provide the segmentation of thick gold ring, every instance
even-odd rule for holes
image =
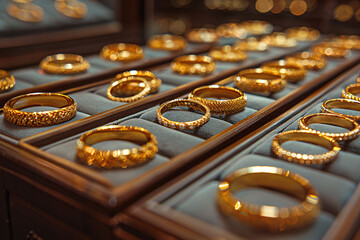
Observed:
[[[177,51],[181,50],[185,48],[187,44],[186,40],[183,37],[174,35],[166,34],[162,35],[156,35],[152,37],[148,40],[147,45],[151,48],[159,50],[173,51]]]
[[[220,36],[228,38],[232,37],[239,38],[244,38],[247,34],[247,32],[243,26],[239,23],[227,23],[219,25],[216,29],[217,35]]]
[[[238,90],[234,88],[222,86],[214,85],[206,86],[197,88],[190,93],[188,98],[203,103],[210,108],[210,112],[213,114],[229,114],[236,113],[241,111],[245,108],[247,101],[245,94]],[[213,97],[219,100],[212,100]],[[206,99],[210,97],[212,99]]]
[[[335,58],[343,58],[348,56],[351,54],[350,50],[347,49],[338,45],[338,44],[330,42],[322,42],[324,43],[320,43],[312,47],[311,50],[315,53],[323,55],[326,57]]]
[[[78,141],[76,147],[78,156],[81,161],[85,162],[89,165],[95,166],[101,168],[108,168],[110,169],[116,167],[124,168],[146,162],[154,157],[158,150],[156,137],[152,133],[145,129],[140,127],[128,126],[111,125],[97,128],[97,129],[89,131],[82,135]],[[92,147],[93,144],[110,140],[126,140],[142,145],[137,148],[112,150],[102,150]]]
[[[217,34],[217,32],[215,29],[207,28],[193,28],[195,29],[191,29],[186,33],[186,37],[190,42],[203,43],[212,43],[218,41],[219,37]]]
[[[244,51],[257,51],[261,52],[266,51],[269,49],[269,46],[267,42],[262,39],[256,39],[255,37],[251,37],[244,40],[238,41],[234,46],[235,49],[238,49]]]
[[[4,116],[10,123],[23,126],[35,127],[39,127],[52,125],[61,123],[69,120],[75,117],[77,110],[77,105],[75,101],[70,97],[62,94],[56,93],[32,93],[18,96],[11,99],[5,104],[3,111]],[[35,112],[31,112],[21,111],[22,109],[35,106],[47,106],[59,108],[55,110]]]
[[[248,56],[247,55],[244,51],[240,50],[229,45],[224,45],[226,46],[218,47],[214,47],[210,50],[209,55],[211,57],[215,60],[217,61],[230,62],[237,62],[246,60]]]
[[[273,28],[273,26],[269,23],[265,21],[253,20],[249,20],[241,22],[241,26],[250,34],[255,35],[259,35],[268,34],[272,32]]]
[[[355,100],[349,99],[331,99],[326,101],[322,104],[321,109],[323,113],[329,113],[336,114],[342,116],[358,121],[360,120],[360,115],[354,115],[342,114],[332,110],[333,108],[338,109],[346,109],[356,111],[360,111],[360,102]]]
[[[200,102],[188,99],[177,99],[170,101],[166,102],[159,106],[157,110],[157,119],[160,124],[166,127],[174,129],[194,129],[201,126],[207,122],[210,118],[210,109],[204,104]],[[163,116],[163,113],[174,107],[178,107],[179,106],[183,106],[191,108],[191,109],[198,110],[204,113],[204,116],[199,119],[192,121],[184,122],[180,122],[172,121],[168,119]]]
[[[285,57],[286,61],[291,64],[296,64],[302,66],[306,69],[311,70],[315,70],[317,71],[323,69],[326,65],[327,64],[326,59],[322,55],[308,52],[300,52],[302,53],[298,53]]]
[[[193,55],[184,55],[186,56],[182,56],[175,58],[171,64],[171,67],[173,71],[182,75],[186,74],[191,75],[200,75],[207,74],[211,73],[216,70],[216,64],[214,63],[212,58],[207,56]]]
[[[233,216],[245,224],[249,226],[267,230],[271,232],[280,232],[285,230],[296,229],[308,225],[313,222],[321,210],[319,197],[317,192],[308,180],[302,176],[285,169],[269,166],[254,166],[240,169],[226,176],[224,180],[220,182],[216,196],[219,207],[224,214]],[[262,187],[279,191],[292,195],[301,201],[298,205],[287,207],[282,207],[252,204],[236,197],[235,193],[248,187]]]
[[[247,69],[239,72],[234,78],[235,84],[238,89],[244,92],[270,93],[275,93],[281,91],[285,87],[287,83],[285,79],[280,76],[270,72],[268,72],[260,68],[254,69]]]
[[[315,114],[311,114],[304,117],[300,119],[299,124],[299,128],[305,130],[328,136],[329,137],[333,138],[338,141],[344,141],[356,138],[358,135],[360,130],[357,122],[349,118],[334,114],[324,113],[317,113]],[[343,133],[331,133],[318,131],[309,127],[308,125],[313,123],[328,124],[342,127],[351,131]]]
[[[316,41],[320,36],[320,32],[317,30],[313,28],[305,27],[291,27],[293,28],[288,28],[285,32],[289,38],[294,38],[299,41]]]
[[[91,67],[89,63],[86,59],[79,55],[71,54],[55,54],[57,55],[53,55],[45,57],[40,63],[40,68],[46,72],[48,73],[55,74],[75,74],[84,72]]]
[[[335,160],[336,157],[341,149],[339,143],[334,139],[321,134],[304,130],[291,130],[279,134],[273,139],[272,144],[272,151],[279,157],[285,160],[296,163],[309,165],[312,164],[323,164],[328,163]],[[304,154],[292,152],[285,149],[281,147],[281,144],[288,141],[299,141],[313,143],[324,147],[328,149],[329,151],[323,154],[318,154],[314,155],[310,154]]]
[[[288,82],[295,83],[305,78],[307,72],[304,68],[297,64],[293,64],[288,62],[284,60],[280,60],[278,61],[267,62],[263,64],[262,64],[261,68],[265,69],[263,70],[265,71],[274,73],[275,75],[279,75],[283,78]]]
[[[0,70],[0,93],[3,92],[9,91],[10,90],[14,87],[16,82],[14,76],[12,75],[8,72],[4,70]]]
[[[8,14],[13,17],[19,20],[24,22],[37,23],[42,21],[44,17],[44,13],[43,9],[39,6],[30,2],[32,2],[32,0],[25,1],[17,0],[16,1],[12,1],[12,3],[9,3],[6,9]]]
[[[87,5],[77,0],[67,1],[69,0],[56,0],[55,3],[55,9],[62,14],[68,17],[78,19],[84,18],[87,14]]]
[[[279,32],[275,32],[268,36],[265,36],[263,40],[266,41],[270,45],[268,46],[283,48],[291,48],[297,46],[297,40],[294,38],[292,38],[288,37],[285,33]]]
[[[116,44],[110,44],[103,47],[100,53],[100,57],[104,58],[104,59],[116,62],[126,62],[135,61],[143,58],[144,56],[143,50],[140,46],[133,44],[118,43]]]
[[[115,79],[118,80],[120,80],[125,77],[134,76],[145,78],[148,82],[150,86],[150,92],[151,94],[156,93],[158,92],[160,87],[162,83],[161,79],[157,78],[154,73],[153,73],[149,71],[131,70],[132,71],[127,71],[120,74],[116,75]]]
[[[119,102],[133,102],[138,100],[144,97],[150,93],[150,86],[148,82],[145,78],[138,76],[127,76],[129,77],[124,77],[119,80],[114,81],[110,86],[107,91],[107,97],[111,100]],[[120,96],[122,97],[117,97]]]
[[[345,90],[342,91],[342,97],[346,99],[350,99],[358,101],[360,101],[360,97],[358,95],[360,92],[360,82],[358,83],[352,84],[346,87]]]

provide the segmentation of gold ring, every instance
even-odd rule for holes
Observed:
[[[238,49],[244,51],[257,51],[261,52],[266,51],[269,49],[269,46],[267,42],[261,39],[259,39],[259,40],[253,37],[251,37],[244,40],[238,41],[234,46],[235,49]]]
[[[360,102],[355,100],[349,99],[331,99],[324,102],[321,107],[323,113],[329,113],[336,114],[342,116],[358,121],[360,120],[360,116],[358,115],[354,115],[342,114],[332,110],[332,108],[339,109],[346,109],[356,111],[360,111]]]
[[[321,134],[316,133],[303,130],[291,130],[279,134],[273,139],[272,144],[272,151],[279,157],[290,162],[294,162],[300,164],[304,164],[308,165],[313,164],[323,164],[328,163],[335,160],[336,157],[341,149],[339,143],[334,139]],[[310,154],[304,154],[292,152],[285,149],[281,147],[281,144],[288,141],[299,141],[313,143],[324,147],[328,149],[329,151],[323,154],[318,154],[314,155]]]
[[[211,57],[215,60],[218,61],[231,62],[235,62],[242,61],[246,60],[248,56],[247,55],[244,51],[240,50],[229,45],[225,45],[227,46],[218,47],[214,47],[210,50],[209,55]]]
[[[360,101],[360,97],[356,95],[360,93],[360,82],[358,83],[352,84],[346,87],[345,90],[342,91],[342,97],[346,99],[350,99],[358,101]]]
[[[24,22],[37,23],[42,21],[44,17],[44,13],[43,9],[39,6],[30,2],[32,2],[32,0],[24,1],[19,1],[12,1],[12,3],[9,3],[6,9],[8,14],[13,17],[19,20]]]
[[[319,70],[323,69],[326,65],[327,64],[326,60],[322,55],[308,52],[300,52],[302,53],[297,53],[292,55],[285,58],[288,63],[293,64],[297,64],[309,70]]]
[[[240,169],[226,176],[224,180],[220,182],[216,196],[219,207],[222,212],[227,215],[232,215],[245,224],[254,227],[266,230],[272,232],[280,232],[305,226],[313,222],[321,210],[319,197],[317,192],[308,180],[302,176],[285,169],[269,166],[254,166]],[[236,197],[235,193],[248,187],[261,187],[273,189],[292,195],[301,201],[298,205],[287,207],[282,207],[253,204],[245,201],[240,198]]]
[[[89,165],[95,166],[101,168],[106,168],[110,169],[116,167],[124,168],[146,162],[154,157],[158,150],[156,137],[152,133],[145,129],[140,127],[128,126],[111,125],[97,128],[97,129],[89,131],[82,135],[78,141],[76,147],[78,156],[81,161],[85,162]],[[112,150],[102,150],[92,147],[93,144],[110,140],[126,140],[142,145],[137,148]]]
[[[355,35],[340,35],[340,36],[333,38],[331,41],[338,44],[342,47],[348,49],[353,49],[360,50],[360,37]]]
[[[245,21],[241,22],[241,26],[250,34],[255,35],[259,35],[268,34],[272,32],[273,28],[273,26],[269,23],[265,21],[253,20],[247,20],[249,21]]]
[[[148,82],[145,78],[137,76],[127,76],[129,77],[124,77],[119,80],[114,81],[110,86],[107,91],[107,95],[109,99],[114,101],[121,102],[133,102],[138,100],[144,97],[150,93],[150,86]]]
[[[210,109],[204,104],[200,102],[188,99],[177,99],[170,101],[166,102],[159,106],[157,110],[157,119],[160,124],[166,127],[174,129],[193,129],[201,126],[207,122],[210,118]],[[205,115],[199,119],[192,121],[184,122],[180,122],[172,121],[168,119],[163,116],[163,113],[174,107],[178,107],[179,106],[183,106],[188,107],[192,109],[202,111]]]
[[[55,74],[75,74],[84,72],[91,67],[89,63],[86,59],[79,55],[71,54],[57,54],[55,55],[51,55],[44,58],[40,63],[40,68],[43,70],[48,73]]]
[[[134,76],[145,78],[148,82],[150,86],[150,94],[157,93],[162,83],[162,81],[158,78],[155,75],[155,74],[149,71],[131,70],[132,71],[127,71],[120,74],[116,75],[115,79],[118,80],[119,80],[125,77]]]
[[[4,70],[0,70],[0,93],[3,92],[9,91],[10,90],[14,87],[16,82],[14,76],[12,75],[8,72]]]
[[[312,47],[311,50],[315,53],[323,55],[327,57],[338,58],[343,58],[349,56],[351,53],[348,49],[341,47],[338,45],[334,43],[328,42],[322,42],[324,43],[320,43]]]
[[[195,75],[195,74],[199,75],[208,74],[216,70],[216,64],[214,63],[212,58],[207,56],[193,55],[184,55],[186,56],[182,56],[175,58],[171,64],[171,69],[172,67],[173,72],[176,72],[182,75],[186,74],[191,75]]]
[[[320,32],[317,30],[313,28],[305,27],[294,27],[286,30],[285,32],[289,38],[294,38],[299,41],[316,41],[320,36]]]
[[[260,68],[254,69],[248,69],[241,71],[236,75],[234,79],[236,87],[240,90],[244,92],[249,92],[270,93],[275,93],[281,91],[285,87],[287,83],[285,79],[280,76],[273,73],[267,72]]]
[[[68,17],[77,19],[84,18],[87,14],[87,5],[79,1],[75,0],[70,1],[66,0],[56,0],[55,3],[55,9],[62,14]]]
[[[349,118],[341,116],[335,114],[323,113],[317,113],[315,114],[311,114],[304,117],[300,119],[299,124],[299,128],[305,130],[328,136],[329,137],[333,138],[338,141],[344,141],[352,139],[357,137],[360,131],[359,126],[357,122]],[[351,131],[343,133],[331,133],[318,131],[311,128],[307,125],[315,123],[328,124],[342,127]]]
[[[144,56],[143,49],[139,46],[134,44],[116,43],[118,44],[113,44],[107,45],[103,47],[100,53],[100,57],[104,58],[104,59],[117,62],[117,61],[122,62],[126,62],[135,61],[143,58]]]
[[[245,94],[238,90],[234,88],[222,86],[214,85],[206,86],[197,88],[190,93],[188,98],[202,103],[209,107],[212,114],[229,114],[236,113],[241,111],[245,108],[247,101]],[[215,98],[220,100],[212,100],[206,98]]]
[[[307,71],[299,65],[297,64],[288,63],[287,61],[283,60],[278,60],[280,61],[275,61],[269,62],[262,64],[261,68],[265,71],[274,73],[275,75],[279,75],[283,78],[288,82],[295,83],[305,78]]]
[[[186,33],[186,37],[189,41],[199,43],[211,43],[216,42],[219,38],[215,29],[207,28],[193,28],[195,29],[191,29]]]
[[[3,115],[10,123],[23,126],[35,127],[39,127],[52,125],[61,123],[69,120],[75,117],[77,110],[77,105],[75,101],[70,97],[62,94],[56,93],[32,93],[18,96],[11,99],[5,104],[3,111]],[[22,109],[35,106],[47,106],[59,108],[59,109],[47,111],[31,112],[21,111]]]
[[[264,38],[263,40],[268,42],[269,46],[276,47],[285,48],[289,48],[297,46],[297,42],[296,39],[292,38],[289,38],[285,33],[279,32],[275,32],[270,35],[265,37]]]
[[[247,35],[247,31],[243,28],[242,24],[238,23],[226,23],[219,25],[216,29],[217,35],[220,36],[228,38],[232,37],[239,38],[243,38]]]
[[[174,35],[166,34],[162,35],[156,35],[150,38],[148,41],[147,45],[151,48],[159,50],[173,51],[177,51],[181,50],[185,48],[187,44],[186,41],[183,37]]]

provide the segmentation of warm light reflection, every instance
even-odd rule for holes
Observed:
[[[224,181],[219,184],[219,188],[220,192],[224,192],[228,190],[229,188],[230,187],[228,182]]]
[[[278,217],[279,211],[279,209],[277,207],[273,206],[265,206],[265,205],[260,208],[260,214],[261,216],[274,218]]]
[[[234,207],[236,209],[234,210],[239,210],[241,208],[241,204],[240,201],[237,201],[237,202]]]
[[[273,6],[271,10],[272,13],[277,14],[281,13],[283,10],[284,12],[284,10],[286,6],[286,4],[284,0],[274,0],[273,2]]]
[[[355,14],[355,18],[359,23],[360,21],[360,8],[356,10]]]
[[[345,22],[351,19],[354,13],[354,12],[353,8],[349,5],[345,4],[341,4],[335,8],[334,12],[334,16],[336,20],[343,22]]]
[[[296,16],[299,16],[303,14],[307,11],[307,3],[303,0],[296,0],[292,1],[289,8],[291,13]]]
[[[273,0],[257,0],[255,4],[255,7],[257,11],[261,13],[265,13],[269,11],[273,8]]]

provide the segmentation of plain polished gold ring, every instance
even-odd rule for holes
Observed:
[[[283,78],[288,82],[295,83],[305,78],[307,71],[301,66],[297,64],[293,64],[288,62],[284,60],[281,60],[277,61],[267,62],[263,64],[262,63],[261,69],[262,67],[265,71],[274,73],[275,75],[279,75]]]
[[[127,71],[120,74],[117,74],[115,78],[116,80],[120,80],[125,77],[135,76],[136,77],[141,77],[147,80],[150,86],[150,92],[151,94],[156,93],[158,92],[162,83],[161,79],[157,78],[154,73],[153,73],[149,71],[131,70],[129,71]]]
[[[198,55],[184,55],[186,56],[182,56],[175,58],[171,64],[172,71],[178,73],[182,75],[188,74],[189,75],[202,75],[211,73],[216,70],[216,65],[211,57]]]
[[[246,60],[248,56],[247,55],[245,52],[237,48],[235,48],[229,45],[225,45],[227,46],[215,47],[214,47],[210,50],[209,55],[211,57],[215,60],[217,61],[230,62],[237,62]]]
[[[73,54],[57,54],[55,55],[51,55],[44,58],[40,63],[40,68],[46,72],[48,73],[55,74],[59,74],[63,75],[68,74],[76,74],[84,72],[90,68],[90,64],[89,63],[86,59],[79,55]]]
[[[150,86],[148,82],[145,78],[137,76],[127,76],[129,77],[124,77],[119,80],[114,81],[110,86],[107,91],[107,97],[111,100],[119,102],[133,102],[138,100],[144,97],[150,93]]]
[[[346,87],[345,90],[342,91],[342,97],[346,99],[350,99],[358,101],[360,101],[360,97],[358,95],[360,92],[360,82],[354,84],[352,84]]]
[[[331,99],[326,101],[322,104],[321,109],[323,113],[327,113],[336,114],[342,116],[358,121],[360,120],[360,115],[356,115],[342,114],[333,110],[334,109],[344,109],[356,111],[360,112],[360,102],[355,100],[349,99]]]
[[[159,50],[174,51],[179,51],[185,48],[187,44],[187,43],[184,37],[173,35],[168,34],[164,34],[162,35],[156,35],[152,37],[148,40],[147,45],[151,48]]]
[[[14,76],[12,75],[8,72],[4,70],[0,70],[0,93],[3,92],[9,91],[10,90],[15,86],[16,82]]]
[[[127,62],[139,60],[143,58],[144,56],[143,49],[139,46],[135,44],[119,43],[115,43],[117,44],[113,44],[105,45],[102,49],[100,53],[100,57],[104,58],[104,59],[116,62]]]
[[[322,55],[308,52],[300,52],[302,53],[298,53],[288,56],[285,58],[288,63],[295,64],[302,66],[306,69],[311,70],[315,70],[317,71],[323,69],[326,65],[327,64],[326,59]]]
[[[221,211],[226,215],[234,216],[238,220],[247,225],[272,232],[281,232],[285,230],[289,230],[303,227],[312,223],[315,219],[321,210],[319,197],[317,192],[309,181],[305,178],[288,170],[270,166],[254,166],[240,169],[226,176],[224,180],[220,182],[216,196],[218,205]],[[287,207],[282,207],[266,205],[259,205],[244,201],[240,198],[236,197],[235,193],[250,187],[261,187],[283,192],[295,197],[301,201],[298,205]]]

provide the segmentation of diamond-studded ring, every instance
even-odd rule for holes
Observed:
[[[285,160],[296,163],[309,165],[312,164],[324,164],[335,160],[336,157],[341,149],[339,143],[334,139],[321,134],[316,133],[304,130],[291,130],[279,134],[275,136],[272,142],[272,151],[279,157]],[[281,147],[281,144],[288,141],[298,141],[311,143],[322,146],[330,150],[326,153],[320,154],[305,154],[292,152]]]
[[[75,117],[77,110],[77,105],[75,101],[69,96],[57,93],[32,93],[18,96],[11,99],[6,103],[3,110],[3,114],[6,120],[13,124],[24,126],[35,127],[39,127],[52,125],[61,123],[69,120]],[[55,110],[32,112],[22,111],[22,109],[32,107],[36,107],[39,106],[44,106],[60,108]]]
[[[127,76],[129,77],[124,77],[119,80],[114,81],[110,86],[107,91],[107,97],[111,100],[121,102],[133,102],[138,100],[144,97],[149,94],[151,89],[150,86],[149,82],[143,77],[137,76]]]
[[[157,110],[157,118],[158,122],[166,127],[174,129],[193,129],[201,126],[207,122],[210,118],[210,109],[204,104],[200,102],[194,100],[186,99],[177,99],[170,101],[166,102],[159,106]],[[181,122],[172,121],[168,119],[163,116],[163,113],[174,107],[178,107],[180,106],[189,107],[189,108],[203,112],[205,115],[199,119],[193,121]]]

